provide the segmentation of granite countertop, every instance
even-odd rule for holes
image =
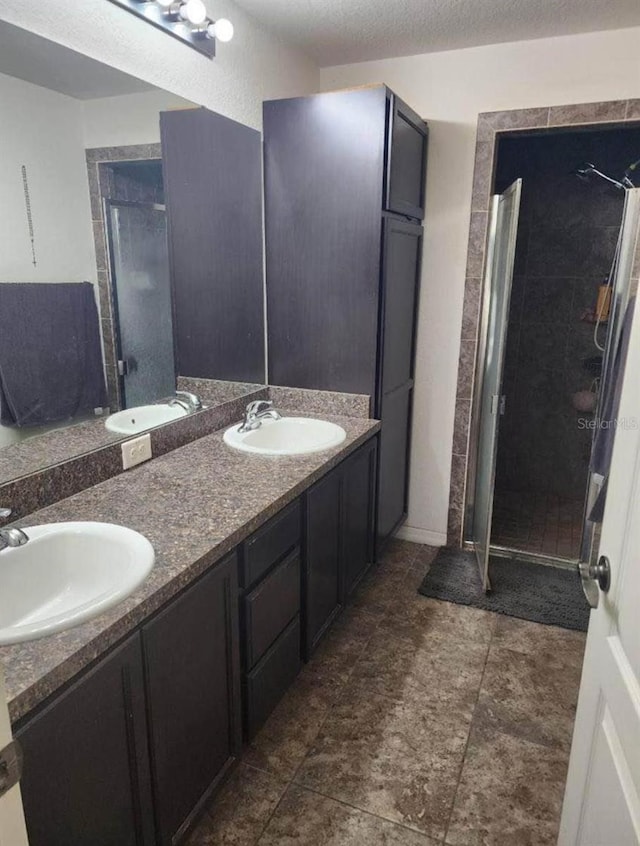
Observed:
[[[150,576],[129,598],[92,620],[61,633],[19,645],[0,647],[0,663],[4,669],[11,720],[20,719],[123,637],[229,551],[379,429],[380,422],[364,418],[321,416],[341,425],[348,434],[345,443],[331,450],[303,456],[260,456],[235,451],[222,442],[222,430],[202,438],[30,515],[15,525],[25,526],[61,521],[90,520],[122,524],[143,533],[155,547],[156,561]]]

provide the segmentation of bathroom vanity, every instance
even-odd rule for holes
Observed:
[[[294,457],[257,456],[230,449],[217,432],[30,516],[26,525],[85,517],[126,524],[146,535],[154,545],[157,563],[147,581],[124,602],[90,622],[51,638],[0,649],[0,659],[5,667],[14,731],[24,750],[23,798],[31,846],[120,844],[124,846],[179,843],[236,760],[242,747],[260,728],[349,598],[374,558],[375,474],[379,423],[365,418],[332,417],[348,434],[343,444],[329,451]]]

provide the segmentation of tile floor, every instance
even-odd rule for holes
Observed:
[[[564,498],[551,494],[528,492],[496,491],[494,499],[494,509],[492,527],[492,543],[516,549],[571,559],[579,558],[584,505],[583,501]]]
[[[556,842],[585,638],[581,633],[545,626],[418,596],[416,589],[437,550],[396,540],[377,569],[363,584],[353,605],[342,615],[245,754],[242,761],[188,842],[189,846],[509,846],[551,846]]]

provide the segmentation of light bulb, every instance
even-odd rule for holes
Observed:
[[[186,0],[180,7],[179,12],[179,16],[183,19],[194,25],[198,26],[204,23],[207,17],[207,12],[203,0]]]
[[[210,37],[218,40],[221,42],[228,42],[233,38],[234,32],[233,24],[227,19],[222,18],[208,25],[207,32]]]

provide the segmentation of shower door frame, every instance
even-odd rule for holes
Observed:
[[[115,241],[111,213],[114,208],[129,207],[166,212],[166,204],[147,201],[135,201],[103,198],[105,228],[106,232],[107,260],[110,271],[112,307],[112,329],[116,358],[117,378],[122,409],[127,407],[126,384],[125,380],[126,372],[120,364],[124,362],[121,337],[119,304],[118,299],[118,283],[115,265]],[[174,344],[174,377],[177,378],[175,367],[175,340],[174,333],[172,329],[172,340]],[[171,314],[173,324],[173,293],[170,284]]]
[[[475,479],[473,431],[476,425],[472,409],[477,389],[474,381],[479,341],[479,305],[482,301],[486,254],[488,242],[489,208],[499,139],[516,133],[520,135],[543,130],[567,129],[640,128],[640,99],[616,101],[521,109],[482,113],[478,117],[466,280],[464,298],[464,313],[469,318],[463,321],[457,380],[455,429],[451,460],[451,481],[448,512],[447,545],[456,548],[466,548],[470,518],[470,508]],[[636,255],[635,267],[640,269],[640,255]]]
[[[500,425],[501,409],[504,398],[501,394],[510,303],[513,280],[518,223],[520,211],[523,181],[519,177],[503,193],[493,195],[489,217],[488,243],[480,318],[480,333],[478,345],[472,419],[473,425],[470,445],[474,468],[473,497],[470,501],[474,518],[471,530],[471,543],[475,551],[484,590],[489,593],[491,586],[488,569],[491,546],[491,534],[495,488],[497,451]],[[490,476],[485,482],[489,492],[489,504],[486,515],[478,515],[476,506],[479,456],[479,446],[483,423],[488,421],[483,416],[483,393],[489,365],[488,354],[490,338],[497,347],[497,358],[498,394],[492,394],[492,404],[498,403],[489,413],[492,431],[492,453],[490,457]],[[497,254],[501,237],[506,239],[506,280],[501,312],[491,334],[492,322],[491,313],[495,290],[494,286]],[[485,548],[480,549],[478,541],[479,531],[475,521],[478,516],[487,517]],[[511,200],[516,208],[509,220],[508,229],[500,231],[504,215],[503,206]]]

